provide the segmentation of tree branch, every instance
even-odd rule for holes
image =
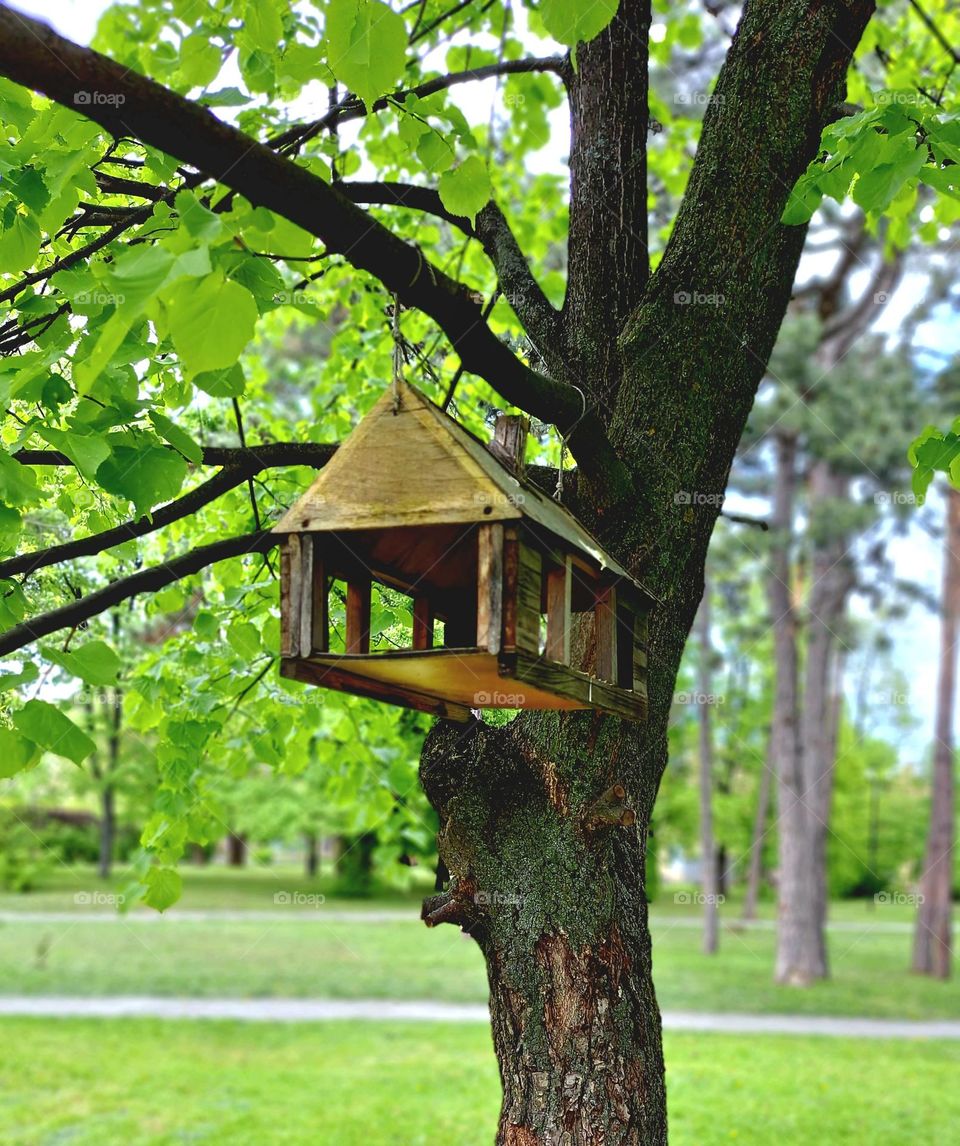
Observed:
[[[201,547],[171,560],[120,579],[84,597],[13,627],[0,635],[0,656],[7,655],[59,630],[73,628],[116,605],[144,593],[154,592],[220,561],[252,553],[265,553],[278,542],[275,536],[268,530],[225,539]]]
[[[508,301],[545,360],[557,373],[563,369],[559,342],[562,323],[560,314],[550,303],[536,279],[502,210],[492,200],[479,213],[474,227],[467,218],[455,215],[446,210],[438,193],[433,189],[406,183],[385,181],[381,182],[351,181],[338,183],[337,187],[355,203],[397,206],[424,212],[444,220],[479,242],[496,270],[501,295]]]
[[[29,553],[21,554],[0,563],[0,580],[23,574],[28,575],[42,568],[79,558],[98,554],[132,539],[147,535],[194,513],[232,489],[248,480],[250,471],[247,466],[235,466],[221,471],[183,496],[160,507],[149,515],[89,536]]]
[[[296,149],[324,131],[342,123],[365,117],[372,112],[384,110],[392,104],[402,104],[409,94],[422,99],[439,92],[464,83],[475,82],[504,75],[553,72],[566,81],[569,71],[569,60],[564,56],[545,57],[503,61],[434,78],[412,88],[400,90],[375,101],[369,110],[362,101],[352,95],[339,102],[323,116],[309,124],[296,126],[273,138],[270,145],[282,149],[293,145]]]
[[[203,447],[201,465],[242,469],[244,474],[254,474],[263,469],[286,466],[307,466],[320,469],[332,457],[338,444],[290,442],[276,442],[253,445],[245,448],[229,447]],[[74,466],[73,461],[61,451],[40,449],[33,450],[23,449],[11,455],[22,464],[40,466]]]
[[[407,306],[416,307],[435,320],[448,337],[468,371],[482,377],[510,403],[558,427],[599,499],[614,501],[630,495],[630,473],[616,455],[594,410],[585,410],[578,388],[553,380],[523,364],[484,322],[472,292],[428,261],[420,248],[398,237],[326,182],[216,118],[210,111],[88,49],[76,45],[43,24],[0,4],[0,74],[75,110],[78,90],[108,93],[114,99],[83,104],[83,113],[117,136],[132,136],[202,170],[255,204],[269,208],[321,239],[330,250],[379,280]]]

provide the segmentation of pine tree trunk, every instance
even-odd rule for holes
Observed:
[[[960,624],[960,492],[950,487],[947,492],[947,506],[944,559],[941,632],[930,821],[923,873],[920,884],[921,899],[916,922],[912,967],[915,972],[945,979],[951,975],[952,923],[952,893],[955,836],[954,717],[958,628]]]

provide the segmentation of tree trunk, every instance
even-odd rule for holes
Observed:
[[[111,874],[115,834],[115,793],[113,788],[107,781],[101,791],[101,810],[99,840],[98,875],[103,880],[109,879]]]
[[[782,5],[748,3],[704,119],[698,152],[669,244],[649,281],[642,229],[622,225],[637,214],[629,197],[643,192],[629,180],[616,143],[647,115],[642,61],[650,10],[633,3],[594,43],[580,46],[572,96],[570,288],[562,316],[575,380],[587,408],[601,411],[618,455],[631,469],[636,495],[624,502],[606,500],[582,478],[567,487],[567,501],[596,535],[663,600],[649,617],[649,720],[634,725],[595,713],[526,712],[503,728],[476,721],[458,728],[439,720],[428,736],[421,759],[421,781],[440,821],[438,851],[450,874],[449,887],[424,902],[425,922],[458,924],[476,938],[486,961],[494,1039],[504,1094],[497,1142],[503,1146],[663,1146],[667,1133],[661,1031],[651,972],[651,948],[642,875],[652,805],[667,758],[667,732],[676,673],[703,591],[704,561],[731,463],[787,303],[805,234],[779,223],[788,188],[814,155],[829,111],[841,97],[849,55],[873,9],[869,3],[812,6],[792,1]],[[621,330],[618,291],[635,289],[637,275],[645,285]]]
[[[764,765],[761,771],[758,788],[757,806],[753,829],[749,863],[742,918],[745,922],[755,920],[757,916],[757,906],[763,869],[763,848],[767,830],[772,775],[776,762],[771,758]]]
[[[930,822],[924,866],[920,887],[921,898],[916,922],[912,967],[915,972],[945,979],[951,975],[952,919],[952,894],[955,828],[954,721],[958,627],[960,620],[960,492],[950,487],[947,492],[947,507],[944,555],[941,631]]]
[[[247,844],[244,836],[236,833],[231,832],[227,837],[227,862],[229,867],[242,867],[246,865],[247,857]]]
[[[110,700],[105,702],[110,707],[107,714],[108,740],[108,760],[105,774],[101,779],[101,815],[98,864],[98,874],[101,879],[108,879],[111,874],[116,833],[115,780],[119,764],[122,711],[122,691],[115,687],[109,693]],[[118,633],[118,623],[114,620],[114,635]]]
[[[702,942],[704,954],[715,954],[719,945],[718,910],[718,859],[714,842],[712,806],[713,800],[713,744],[710,701],[712,690],[712,660],[713,652],[710,635],[710,615],[709,586],[705,585],[704,594],[698,615],[699,637],[698,692],[699,798],[700,819],[701,883],[704,928]]]
[[[319,839],[316,832],[306,832],[305,837],[305,875],[311,879],[316,877],[319,871],[320,856],[319,851]]]

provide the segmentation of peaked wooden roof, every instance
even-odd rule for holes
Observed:
[[[400,383],[398,409],[390,386],[339,448],[304,495],[275,525],[272,532],[284,534],[528,519],[589,555],[602,567],[644,589],[565,508],[507,470],[477,438],[407,383]]]

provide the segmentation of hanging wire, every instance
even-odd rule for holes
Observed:
[[[556,487],[552,495],[554,500],[561,501],[563,492],[565,459],[567,451],[567,437],[558,431],[558,435],[560,439],[560,452]],[[585,393],[580,387],[574,386],[581,398],[582,404],[582,411],[580,421],[587,414],[587,401]]]
[[[394,293],[393,298],[393,316],[392,325],[393,347],[392,363],[393,413],[397,414],[400,410],[401,400],[401,392],[403,356],[399,317],[400,313],[400,306],[398,294]]]

